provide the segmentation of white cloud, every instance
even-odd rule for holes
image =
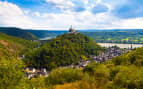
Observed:
[[[29,14],[30,12],[30,10],[24,10],[24,14]]]
[[[34,12],[33,15],[34,16],[40,17],[41,16],[39,12]]]
[[[9,26],[14,27],[29,28],[33,26],[33,25],[37,25],[33,23],[29,17],[24,14],[24,10],[23,12],[17,5],[11,3],[5,2],[0,2],[0,26]]]
[[[93,29],[97,28],[98,29],[105,29],[103,28],[110,26],[108,27],[113,27],[112,25],[114,21],[114,26],[118,26],[119,25],[115,24],[117,20],[118,19],[113,16],[110,16],[110,13],[100,13],[95,15],[88,11],[85,11],[83,12],[78,13],[74,12],[69,13],[55,14],[51,14],[47,13],[43,14],[43,18],[46,19],[47,19],[46,22],[47,23],[54,28],[55,27],[66,28],[70,26],[71,25],[75,26],[78,29]]]
[[[55,5],[56,8],[60,8],[62,10],[68,10],[75,6],[72,2],[73,1],[67,0],[46,0],[46,2],[55,4]]]
[[[122,28],[120,29],[131,28],[143,28],[143,18],[127,19],[121,19],[117,17],[112,15],[110,11],[102,13],[94,14],[89,10],[83,11],[84,12],[80,12],[64,11],[66,12],[55,14],[57,13],[46,13],[34,12],[30,12],[30,10],[26,10],[26,11],[22,9],[16,5],[8,2],[1,2],[0,0],[0,26],[10,26],[23,28],[34,29],[38,29],[57,30],[63,30],[68,29],[69,26],[72,25],[77,29],[117,29]],[[55,3],[59,3],[64,2],[67,6],[67,2],[70,0],[47,0]],[[98,3],[106,4],[104,5],[108,6],[108,8],[112,9],[113,7],[107,3],[101,3],[103,2],[99,0]],[[86,0],[85,3],[89,3],[88,0]],[[30,14],[32,15],[29,15]]]
[[[123,29],[143,29],[143,17],[139,18],[137,18],[124,20],[121,21],[121,24],[120,28]]]
[[[14,16],[18,14],[18,15],[22,15],[23,13],[20,8],[19,9],[16,5],[6,2],[0,2],[0,14],[6,13],[5,14],[5,15],[9,15]]]
[[[127,5],[125,4],[132,2],[129,0],[101,0],[102,3],[105,3],[113,7],[112,8],[112,9],[116,9],[118,6],[118,8],[124,5]]]

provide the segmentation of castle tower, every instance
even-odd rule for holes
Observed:
[[[69,33],[67,34],[77,34],[77,31],[76,30],[72,28],[72,24],[71,27],[69,29]]]
[[[70,28],[69,27],[69,32],[74,32],[76,31],[72,28],[72,24]]]

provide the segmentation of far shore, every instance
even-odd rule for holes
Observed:
[[[104,47],[119,46],[117,47],[124,48],[132,48],[130,47],[135,48],[142,47],[143,45],[143,44],[128,44],[116,43],[97,43],[100,45]]]

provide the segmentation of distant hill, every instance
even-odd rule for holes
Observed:
[[[95,29],[91,30],[78,30],[79,33],[86,35],[90,37],[95,41],[99,43],[126,43],[143,44],[143,29],[118,29],[98,30]],[[9,35],[18,37],[30,40],[41,39],[57,37],[58,35],[62,35],[63,34],[68,32],[63,30],[61,30],[57,31],[55,30],[51,31],[53,30],[37,30],[23,29],[8,27],[0,27],[0,32],[2,32]]]
[[[38,43],[27,40],[24,40],[24,39],[11,36],[7,35],[3,33],[0,33],[0,60],[1,58],[8,59],[12,57],[17,57],[24,54],[29,51],[38,46]]]
[[[37,37],[30,33],[22,29],[11,27],[0,27],[0,32],[5,33],[5,34],[17,37],[23,38],[28,40],[32,40],[39,39]]]
[[[43,38],[51,37],[55,37],[62,34],[66,33],[68,31],[56,31],[42,30],[27,30],[25,31],[29,32],[33,34],[40,39]]]
[[[30,54],[30,52],[27,56],[25,60],[26,63],[30,63],[30,65],[28,66],[39,67],[37,68],[41,67],[46,68],[50,70],[59,66],[64,66],[78,63],[81,59],[86,60],[87,60],[89,55],[96,55],[100,53],[103,49],[103,48],[98,45],[90,38],[82,34],[78,33],[79,34],[66,34],[60,35],[56,38],[53,39],[46,43],[40,48],[34,52]]]
[[[84,34],[92,38],[97,42],[102,43],[129,43],[140,44],[138,43],[142,44],[143,42],[143,30],[138,31],[140,30],[134,31],[136,30],[132,31],[106,31],[92,32],[81,32]]]
[[[80,32],[105,32],[118,31],[143,31],[143,29],[84,29],[82,30],[77,30]]]
[[[79,33],[86,35],[90,37],[97,42],[102,43],[127,43],[142,44],[143,42],[143,29],[115,29],[117,30],[112,29],[110,30],[78,30]],[[48,38],[55,37],[59,35],[61,35],[67,32],[68,31],[56,31],[40,30],[26,30],[29,32],[33,34],[39,38],[39,39]]]

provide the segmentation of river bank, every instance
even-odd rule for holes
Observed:
[[[97,43],[103,47],[108,47],[117,46],[121,48],[132,48],[130,47],[135,48],[142,47],[143,45],[143,44],[122,44],[118,43],[120,44],[116,43]]]

